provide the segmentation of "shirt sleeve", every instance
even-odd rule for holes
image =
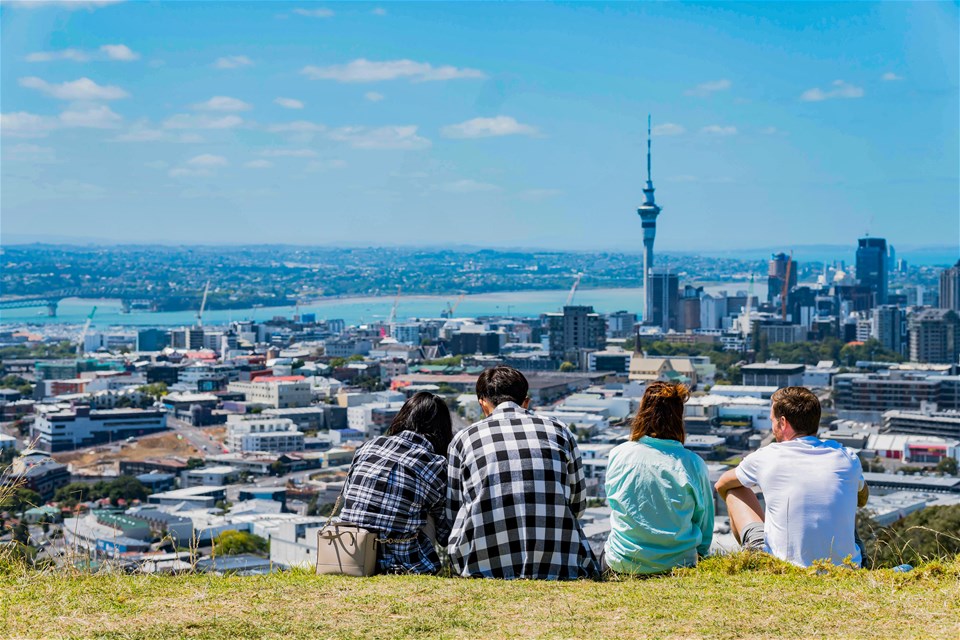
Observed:
[[[570,490],[570,508],[575,518],[579,519],[586,510],[587,501],[585,475],[582,463],[581,455],[576,443],[572,438],[568,438],[568,452],[567,477]]]
[[[461,445],[462,439],[455,438],[451,445],[448,453],[447,476],[446,504],[445,515],[447,521],[451,527],[456,520],[457,515],[461,507],[462,501],[461,469],[462,465],[462,457],[459,450]]]
[[[761,449],[746,456],[736,468],[735,472],[738,479],[743,486],[750,488],[758,486],[760,469],[762,462]]]
[[[429,515],[433,517],[436,534],[436,543],[443,547],[447,546],[451,527],[451,520],[448,518],[446,509],[447,467],[447,461],[445,458],[438,466],[436,475],[437,479],[437,485],[441,488],[437,493],[437,498],[433,504],[429,506],[428,511]]]
[[[698,517],[696,523],[700,530],[702,538],[701,543],[697,548],[697,552],[699,556],[704,557],[708,555],[713,541],[714,525],[714,509],[713,487],[710,481],[708,472],[705,465],[701,465],[699,470],[700,494],[702,504],[698,505],[700,512]]]

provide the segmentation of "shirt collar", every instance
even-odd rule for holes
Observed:
[[[503,413],[521,413],[526,414],[531,413],[513,401],[508,401],[499,404],[490,415],[490,417]]]
[[[429,440],[423,435],[408,429],[407,429],[395,435],[394,437],[398,437],[416,444],[430,448],[432,451],[432,446]]]

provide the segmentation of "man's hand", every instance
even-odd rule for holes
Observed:
[[[731,469],[727,471],[720,477],[715,485],[715,488],[721,500],[726,500],[726,494],[731,490],[743,486],[736,474],[736,469]]]
[[[858,492],[857,500],[857,504],[858,508],[862,508],[867,504],[869,497],[869,486],[864,482],[863,486]]]

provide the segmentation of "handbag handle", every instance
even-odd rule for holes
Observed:
[[[329,527],[338,509],[343,506],[344,502],[343,498],[349,481],[349,471],[345,480],[343,486],[325,523],[319,532],[321,534]],[[417,540],[418,535],[416,535],[406,538],[376,538],[377,542],[383,544],[393,544],[408,543]]]

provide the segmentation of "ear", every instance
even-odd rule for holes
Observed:
[[[478,398],[479,403],[482,411],[485,417],[490,416],[495,408],[494,408],[488,399],[482,398]]]
[[[528,396],[521,405],[523,409],[528,409],[531,400]]]

